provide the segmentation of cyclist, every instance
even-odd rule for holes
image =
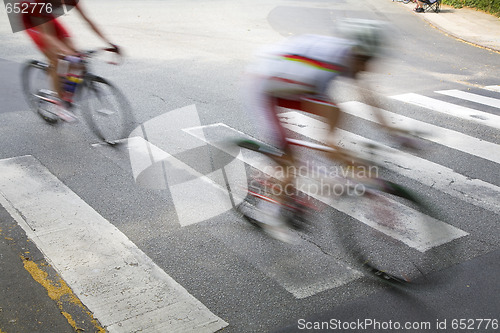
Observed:
[[[83,20],[87,22],[91,29],[104,41],[111,46],[110,50],[119,53],[119,48],[108,40],[99,29],[96,24],[92,21],[83,9],[79,0],[24,0],[23,3],[27,3],[29,10],[23,11],[21,15],[22,22],[28,35],[33,41],[38,48],[47,58],[50,66],[48,71],[51,79],[53,88],[57,95],[61,101],[70,102],[64,94],[62,84],[58,72],[59,59],[68,59],[71,67],[78,68],[79,54],[68,31],[60,22],[54,13],[62,14],[63,10],[62,6],[65,5],[67,9],[74,8],[80,15]],[[44,5],[38,7],[37,4]]]
[[[293,175],[287,172],[289,166],[295,165],[295,155],[286,140],[285,131],[279,120],[277,113],[280,107],[296,109],[324,117],[328,122],[330,135],[338,125],[341,114],[340,109],[327,94],[329,84],[341,75],[354,79],[366,104],[374,106],[375,100],[372,94],[359,79],[359,74],[368,70],[371,63],[381,52],[384,45],[384,24],[378,21],[354,19],[344,21],[339,26],[342,37],[311,35],[296,36],[265,49],[257,62],[250,66],[245,85],[246,108],[250,115],[260,126],[266,141],[284,152],[281,158],[273,158],[285,170],[284,189],[293,184]],[[283,190],[278,196],[279,205],[266,204],[264,221],[258,221],[263,229],[275,238],[287,241],[290,237],[286,221],[282,216],[280,207],[289,199]],[[350,163],[349,159],[331,139],[327,144],[333,149],[329,157],[335,160]],[[389,127],[377,108],[373,108],[382,128],[394,134],[396,129]]]

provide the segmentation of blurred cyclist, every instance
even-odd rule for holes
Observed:
[[[65,5],[68,11],[72,6],[88,24],[92,30],[116,52],[119,52],[118,47],[107,39],[84,11],[79,0],[24,0],[23,3],[28,3],[28,10],[22,12],[21,17],[22,21],[27,33],[43,54],[47,57],[49,64],[49,74],[55,91],[61,100],[66,99],[63,94],[62,85],[57,71],[59,60],[65,58],[74,63],[70,66],[78,66],[78,52],[68,31],[60,22],[57,18],[57,13],[60,15],[64,13],[62,6]]]
[[[334,149],[330,156],[334,160],[350,163],[349,159],[331,139],[331,134],[338,125],[341,113],[338,107],[328,95],[328,85],[340,75],[349,77],[355,80],[365,103],[373,106],[375,101],[369,89],[364,88],[358,74],[368,70],[371,61],[380,54],[384,45],[384,24],[378,21],[354,19],[344,21],[338,26],[343,38],[317,35],[305,35],[292,37],[266,49],[257,62],[250,67],[245,87],[246,107],[249,114],[261,128],[266,141],[284,152],[283,157],[274,159],[286,171],[295,164],[295,155],[286,140],[285,131],[277,115],[279,107],[296,109],[324,117],[329,125],[328,145]],[[281,204],[271,207],[267,204],[267,215],[275,215],[268,222],[263,221],[262,228],[274,237],[283,240],[287,239],[288,228],[280,212],[280,206],[289,198],[282,192],[277,200]],[[392,133],[396,130],[387,125],[377,108],[373,108],[382,127]],[[293,175],[286,173],[283,188],[290,188],[286,185],[293,185]]]

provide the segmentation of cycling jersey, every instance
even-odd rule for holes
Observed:
[[[274,147],[283,148],[286,144],[285,132],[276,113],[276,106],[301,110],[303,102],[310,102],[335,106],[328,96],[326,91],[330,82],[338,76],[350,73],[349,62],[353,45],[351,41],[330,36],[308,35],[303,35],[290,38],[265,49],[258,54],[258,60],[248,68],[249,74],[246,79],[244,88],[246,109],[252,118],[259,119],[259,126],[262,132],[262,138]]]
[[[285,93],[288,85],[290,93],[302,91],[306,93],[324,94],[329,82],[337,76],[347,72],[348,60],[353,46],[351,41],[329,36],[309,35],[303,35],[290,38],[263,51],[255,65],[250,68],[249,72],[275,80],[274,84],[269,85],[269,92]]]

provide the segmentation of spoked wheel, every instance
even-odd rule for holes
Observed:
[[[51,97],[55,94],[51,89],[51,82],[48,71],[48,64],[34,60],[25,64],[22,70],[22,75],[21,77],[23,93],[30,108],[33,112],[40,116],[46,121],[50,123],[56,123],[59,118],[54,113],[52,109],[57,106],[49,101]]]
[[[115,144],[119,140],[126,138],[134,125],[134,121],[130,106],[125,96],[113,85],[105,79],[97,76],[87,75],[84,79],[84,85],[80,91],[78,98],[81,104],[81,111],[92,131],[102,140],[110,144]]]
[[[339,234],[338,239],[342,246],[345,257],[353,267],[363,270],[368,276],[375,277],[382,281],[393,285],[411,289],[416,288],[425,289],[434,287],[444,282],[430,276],[432,272],[452,265],[453,255],[448,246],[445,252],[441,248],[445,244],[460,236],[456,229],[430,216],[435,215],[412,194],[398,185],[388,182],[384,182],[389,188],[382,189],[368,189],[356,196],[340,198],[346,201],[344,208],[359,221],[347,220],[337,222],[336,227]]]

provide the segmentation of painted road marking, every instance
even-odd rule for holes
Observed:
[[[228,184],[247,184],[245,166],[238,160],[229,163],[223,167],[207,174],[202,174],[183,162],[141,137],[133,137],[119,141],[121,150],[128,152],[134,179],[138,185],[148,188],[161,190],[168,188],[177,214],[179,224],[183,227],[201,222],[233,209],[233,205],[238,204],[244,199],[231,195],[236,190],[232,188],[228,191],[224,179],[232,180]],[[105,143],[92,145],[101,150],[106,154],[105,149],[109,149],[109,145]],[[117,156],[107,156],[113,160]],[[196,209],[193,209],[193,203],[196,203]]]
[[[496,108],[500,108],[500,100],[493,98],[480,95],[462,91],[458,90],[442,90],[440,91],[434,91],[437,93],[470,101],[488,106],[494,107]]]
[[[180,225],[185,226],[201,222],[233,209],[234,205],[239,204],[238,199],[232,197],[233,189],[227,189],[230,180],[247,185],[245,165],[237,159],[222,166],[218,157],[213,155],[205,141],[194,137],[184,132],[183,128],[199,126],[202,124],[195,104],[169,111],[145,122],[133,130],[128,139],[120,140],[119,154],[116,149],[110,150],[107,144],[97,144],[93,146],[124,169],[131,167],[134,179],[139,186],[155,190],[167,190],[171,196],[174,204]],[[179,159],[179,155],[196,157],[190,166]],[[205,170],[212,166],[205,174],[197,170]],[[193,210],[193,203],[197,203],[197,208]],[[123,161],[125,155],[130,161]]]
[[[488,126],[496,129],[500,129],[500,116],[495,115],[473,109],[450,103],[413,93],[408,93],[399,95],[391,96],[391,98],[415,105],[452,116]]]
[[[500,164],[500,151],[497,144],[479,139],[465,134],[444,128],[393,113],[382,109],[378,109],[389,123],[394,124],[398,128],[405,129],[410,131],[417,130],[423,134],[416,133],[416,135],[425,139],[448,147],[472,155]],[[378,122],[375,118],[373,112],[372,107],[362,103],[354,101],[338,104],[344,112],[357,117],[374,122]]]
[[[500,92],[500,85],[492,85],[488,86],[485,86],[484,89],[497,92]]]
[[[214,332],[226,326],[226,322],[212,313],[208,309],[168,275],[122,233],[87,204],[51,173],[37,160],[30,155],[8,159],[0,160],[0,202],[17,221],[78,297],[109,332],[135,332],[139,331],[158,332]]]

